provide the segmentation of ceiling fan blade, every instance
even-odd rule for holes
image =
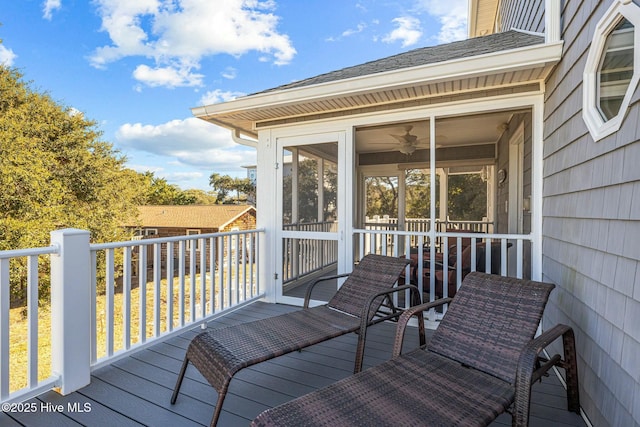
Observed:
[[[406,144],[416,144],[418,140],[416,135],[412,135],[407,132],[407,133],[403,135],[398,135],[391,134],[389,135],[395,138],[398,142]]]

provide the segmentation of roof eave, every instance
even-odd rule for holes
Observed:
[[[300,102],[315,100],[405,86],[418,83],[443,81],[525,69],[541,67],[557,63],[562,57],[563,41],[552,43],[544,43],[536,45],[419,66],[366,75],[352,78],[306,86],[256,94],[222,103],[192,108],[193,116],[233,129],[233,124],[218,121],[215,116],[247,110],[295,104]]]

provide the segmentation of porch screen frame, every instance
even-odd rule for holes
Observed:
[[[328,240],[338,242],[338,263],[337,268],[339,272],[346,271],[345,247],[340,242],[344,240],[347,212],[351,208],[346,205],[347,201],[347,184],[346,175],[349,170],[346,166],[347,156],[345,131],[305,133],[277,136],[275,138],[276,161],[275,170],[275,205],[268,208],[275,210],[276,222],[276,235],[274,240],[275,254],[274,260],[276,273],[272,279],[275,283],[275,300],[279,303],[301,305],[302,298],[283,295],[283,239],[288,238],[295,239]],[[284,177],[284,147],[299,147],[333,142],[337,143],[337,181],[338,189],[336,198],[337,202],[337,228],[335,232],[302,231],[290,231],[284,230],[283,215],[283,203],[284,195],[282,189]],[[325,301],[312,300],[310,306],[326,303]]]

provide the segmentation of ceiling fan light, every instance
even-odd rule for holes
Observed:
[[[404,144],[399,147],[399,152],[406,155],[410,155],[415,152],[416,148],[414,145],[410,144]]]

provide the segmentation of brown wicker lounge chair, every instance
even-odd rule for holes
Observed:
[[[204,332],[196,336],[190,343],[170,402],[175,403],[187,366],[190,361],[219,393],[211,425],[216,425],[231,380],[236,372],[244,368],[312,345],[338,336],[357,331],[359,335],[355,360],[354,373],[361,370],[367,327],[372,324],[398,317],[403,313],[391,303],[390,294],[410,289],[413,301],[420,302],[420,297],[416,287],[409,285],[393,287],[402,271],[410,261],[405,259],[370,254],[364,257],[351,273],[321,278],[308,288],[304,304],[304,309],[278,316]],[[349,276],[328,304],[308,309],[312,289],[319,281]],[[379,311],[385,299],[391,305],[383,312]]]
[[[576,362],[573,332],[568,326],[558,325],[533,339],[549,295],[555,285],[473,272],[466,277],[455,298],[440,301],[453,301],[428,345],[400,356],[406,323],[412,314],[417,314],[421,323],[423,313],[439,301],[410,308],[400,318],[392,359],[327,387],[263,412],[253,421],[252,426],[418,426],[486,426],[502,412],[511,410],[513,426],[527,426],[531,385],[555,364],[566,370],[568,410],[579,412]],[[538,355],[546,346],[562,335],[564,344],[564,359],[559,354],[541,363]]]

